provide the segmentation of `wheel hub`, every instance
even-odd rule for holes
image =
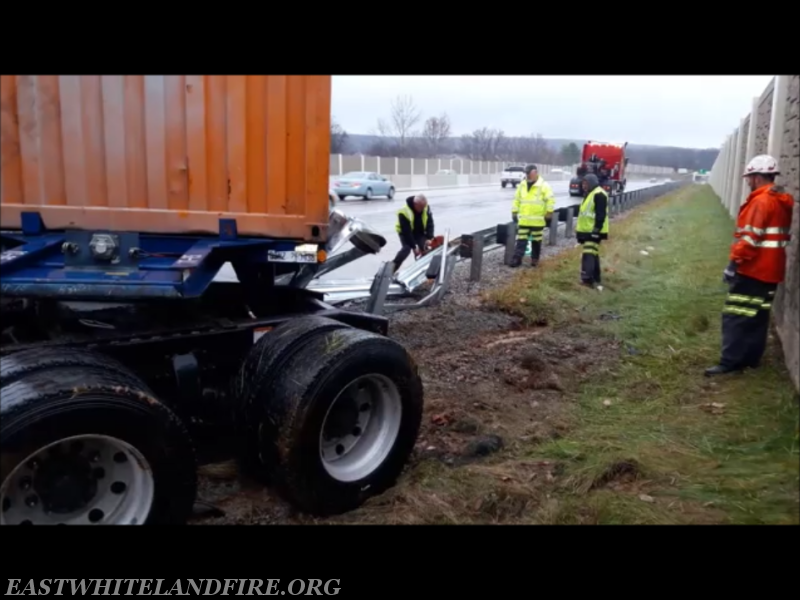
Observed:
[[[358,425],[359,415],[359,411],[356,398],[350,397],[347,401],[337,402],[334,406],[326,422],[326,426],[323,432],[323,436],[326,441],[333,441],[352,433],[353,429]]]
[[[325,418],[320,436],[320,456],[324,467],[329,474],[339,481],[356,481],[362,479],[378,468],[394,446],[399,431],[402,409],[399,391],[394,383],[387,377],[375,374],[362,376],[344,388],[331,405]]]
[[[43,511],[58,514],[66,514],[74,512],[84,507],[95,497],[98,487],[98,479],[102,479],[101,467],[94,471],[88,458],[81,455],[80,450],[65,455],[57,451],[60,447],[56,446],[51,451],[48,456],[34,472],[32,489],[41,500]]]
[[[322,434],[322,451],[324,456],[330,460],[334,460],[347,454],[355,447],[368,424],[371,410],[369,391],[364,384],[358,387],[354,386],[352,391],[333,405],[325,422]]]

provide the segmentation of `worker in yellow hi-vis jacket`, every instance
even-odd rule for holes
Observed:
[[[543,237],[543,231],[548,222],[552,219],[555,206],[555,198],[551,186],[539,176],[536,165],[529,165],[525,167],[526,178],[517,186],[512,208],[512,218],[518,227],[515,250],[510,267],[517,267],[521,265],[529,240],[531,243],[531,263],[535,268],[539,262]]]
[[[584,286],[596,288],[599,292],[603,290],[601,283],[600,248],[601,241],[608,239],[609,226],[608,195],[600,185],[597,176],[590,172],[583,179],[581,185],[585,195],[579,210],[576,228],[576,239],[583,246],[581,265],[581,282]]]

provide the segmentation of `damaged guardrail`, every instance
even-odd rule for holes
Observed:
[[[331,256],[324,266],[307,266],[284,283],[302,286],[324,295],[325,301],[334,305],[366,299],[365,312],[381,314],[430,306],[441,301],[446,294],[457,260],[471,260],[469,280],[480,281],[484,254],[494,250],[505,249],[504,264],[509,265],[514,252],[517,227],[512,221],[450,239],[450,232],[446,232],[441,246],[417,259],[408,267],[393,274],[392,262],[383,262],[375,277],[356,280],[318,280],[320,276],[369,253],[376,254],[385,244],[385,239],[373,232],[363,223],[335,211],[339,216],[332,216],[334,235],[328,245],[331,251],[339,251],[347,241],[352,242],[355,247]],[[610,196],[609,201],[610,216],[615,216],[654,198],[662,196],[688,184],[681,180]],[[548,245],[557,245],[560,236],[570,239],[574,234],[574,225],[581,205],[576,204],[555,210],[553,221],[545,229],[545,240]],[[426,285],[431,287],[425,295],[413,302],[387,303],[387,299],[419,298],[418,290]]]

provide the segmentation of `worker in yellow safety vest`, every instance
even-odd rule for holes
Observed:
[[[588,287],[596,287],[597,291],[602,291],[600,258],[599,253],[601,240],[608,239],[609,226],[608,205],[608,195],[599,184],[599,180],[595,174],[590,173],[585,176],[581,184],[585,195],[580,207],[576,227],[576,239],[583,247],[581,266],[581,283]]]
[[[429,246],[435,234],[433,216],[424,193],[415,195],[408,197],[397,213],[397,220],[395,228],[400,240],[401,247],[393,261],[395,274],[412,251],[418,258]]]
[[[527,178],[518,184],[512,206],[512,219],[517,225],[517,236],[515,250],[510,266],[515,268],[520,266],[529,241],[531,242],[531,263],[535,268],[539,262],[544,228],[552,218],[555,205],[555,198],[551,186],[541,178],[535,165],[529,165],[524,168]]]

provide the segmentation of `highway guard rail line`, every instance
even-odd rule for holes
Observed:
[[[460,260],[471,260],[469,281],[480,282],[483,254],[501,248],[505,249],[504,264],[510,265],[516,241],[517,224],[509,222],[450,239],[449,231],[445,231],[445,244],[417,260],[410,266],[401,270],[393,277],[391,261],[382,263],[374,279],[342,281],[325,281],[315,280],[308,285],[308,289],[323,294],[326,302],[335,305],[351,301],[366,300],[365,311],[375,314],[381,314],[430,306],[439,303],[446,293],[456,262]],[[687,185],[687,181],[676,181],[610,196],[609,201],[610,216],[616,216],[648,201],[665,195]],[[557,245],[560,235],[567,239],[574,237],[574,227],[580,204],[555,210],[553,219],[546,228],[545,241],[550,246]],[[425,284],[430,284],[430,290],[424,297],[414,302],[386,304],[386,298],[417,298],[415,292]]]

